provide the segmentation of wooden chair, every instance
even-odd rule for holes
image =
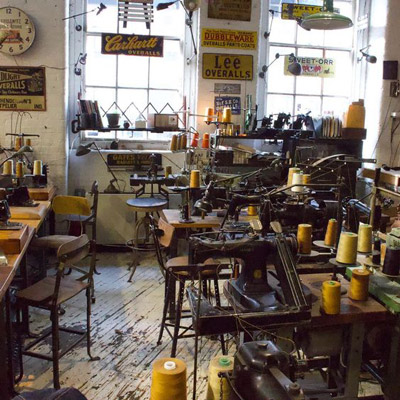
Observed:
[[[17,322],[20,323],[20,310],[24,307],[35,307],[50,311],[51,326],[51,330],[41,335],[23,348],[22,354],[54,362],[53,363],[53,373],[54,389],[60,389],[59,374],[59,359],[86,338],[87,352],[91,360],[97,360],[100,358],[91,356],[91,325],[90,321],[91,309],[91,290],[96,257],[92,255],[89,271],[83,276],[76,280],[70,277],[64,276],[64,270],[88,256],[92,244],[86,234],[74,238],[70,241],[61,245],[57,250],[58,266],[56,276],[47,277],[31,286],[17,292]],[[85,290],[87,299],[86,310],[86,331],[59,326],[59,308],[62,304],[81,293]],[[50,335],[52,338],[52,355],[41,354],[30,350],[31,349]],[[65,349],[60,350],[60,330],[79,337]]]
[[[183,309],[186,282],[193,282],[193,275],[191,272],[193,266],[189,264],[188,256],[176,257],[165,261],[164,251],[170,247],[173,239],[175,228],[167,223],[163,219],[159,219],[157,224],[154,218],[150,217],[150,229],[153,236],[158,264],[165,277],[165,286],[163,311],[161,325],[157,345],[161,344],[164,331],[165,329],[172,340],[171,357],[176,357],[177,343],[179,339],[186,338],[195,337],[195,335],[186,333],[193,328],[190,326],[181,326],[181,320],[192,317],[191,313]],[[214,273],[210,273],[202,286],[205,295],[208,295],[207,284],[214,283],[214,292],[216,305],[221,306],[220,296],[218,282],[218,276]],[[222,353],[226,353],[224,336],[220,335]],[[216,264],[220,267],[222,264],[217,260],[207,260],[207,264],[211,265]],[[177,296],[176,294],[176,282],[180,283]],[[223,265],[228,266],[225,261]]]
[[[81,225],[76,235],[51,235],[34,238],[31,244],[32,248],[41,249],[43,252],[48,249],[57,250],[63,244],[67,243],[82,234],[86,234],[89,226],[91,231],[92,247],[91,252],[96,260],[96,240],[97,236],[96,232],[97,222],[98,194],[99,196],[98,182],[94,181],[90,192],[93,199],[91,207],[86,197],[74,196],[69,196],[59,195],[54,198],[52,204],[52,208],[55,214],[64,216],[66,221],[70,224],[72,223]],[[93,304],[95,302],[94,287],[94,280],[92,280],[91,296]],[[71,268],[85,275],[86,271],[76,266],[71,266]],[[71,269],[65,273],[69,274]],[[96,268],[93,272],[97,273]]]

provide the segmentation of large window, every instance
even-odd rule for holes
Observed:
[[[288,54],[293,53],[298,57],[310,57],[334,59],[336,70],[334,77],[326,78],[303,76],[290,76],[284,75],[284,57],[279,58],[268,70],[265,81],[266,97],[265,102],[267,115],[283,112],[295,114],[311,112],[314,117],[326,114],[341,116],[347,107],[351,98],[353,72],[353,50],[354,28],[331,31],[307,31],[302,28],[295,21],[281,20],[281,0],[270,0],[269,8],[275,12],[267,49],[268,61],[271,62],[275,58],[275,54]],[[350,17],[354,20],[354,0],[335,0],[334,6],[340,10],[340,14]],[[285,0],[286,3],[296,3],[312,5],[322,5],[323,0]]]
[[[184,67],[183,52],[183,42],[185,27],[185,18],[184,11],[178,2],[163,11],[155,11],[154,21],[148,30],[143,22],[128,22],[127,27],[123,29],[123,24],[118,22],[117,0],[101,0],[108,7],[97,16],[95,12],[87,14],[87,27],[85,37],[85,50],[87,58],[83,97],[89,100],[97,100],[102,109],[107,110],[115,101],[121,109],[125,111],[130,121],[134,122],[139,116],[139,114],[150,102],[159,112],[168,102],[174,110],[179,110],[182,106],[183,71]],[[142,34],[159,35],[164,36],[164,54],[163,58],[120,55],[101,55],[101,36],[102,32],[109,33]],[[141,140],[169,140],[170,134],[157,134],[143,131],[139,132],[118,131],[102,132],[85,132],[86,136],[108,139]],[[99,5],[99,0],[87,0],[87,10],[95,9]],[[162,1],[154,0],[154,8]],[[151,107],[148,112],[154,112]],[[170,108],[164,112],[171,112]]]

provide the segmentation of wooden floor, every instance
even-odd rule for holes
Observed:
[[[171,342],[165,333],[162,345],[156,346],[163,302],[163,278],[152,256],[142,259],[141,265],[137,270],[132,283],[127,282],[129,275],[127,265],[131,258],[129,253],[103,253],[99,255],[98,268],[102,275],[96,275],[96,302],[93,306],[92,316],[93,338],[92,354],[101,357],[100,361],[89,362],[84,344],[69,353],[60,360],[60,380],[63,387],[72,386],[79,389],[89,400],[148,400],[150,395],[152,363],[159,357],[169,357]],[[24,356],[24,377],[18,388],[20,392],[52,387],[52,363]],[[203,338],[201,342],[201,348],[197,399],[202,400],[206,399],[207,378],[209,361],[220,352],[220,343]],[[85,295],[82,294],[65,305],[66,313],[61,318],[61,324],[78,327],[85,323]],[[193,366],[193,339],[179,340],[177,357],[185,361],[188,367],[188,399],[191,399]],[[49,325],[48,314],[40,311],[31,311],[31,330],[38,333]],[[376,394],[380,392],[379,386],[362,383],[360,387],[360,394]],[[231,354],[236,348],[231,345]]]
[[[104,253],[99,256],[98,268],[102,275],[96,275],[96,302],[93,306],[92,314],[93,340],[92,352],[94,356],[101,356],[101,361],[88,362],[85,344],[75,349],[62,358],[60,362],[60,379],[62,387],[71,386],[77,388],[90,400],[125,400],[148,399],[151,380],[151,364],[159,357],[169,357],[171,342],[166,333],[162,345],[156,347],[163,302],[163,278],[153,258],[149,257],[142,260],[142,266],[138,267],[132,283],[127,282],[129,274],[126,266],[130,260],[130,253],[115,254],[111,253]],[[52,363],[24,356],[24,377],[18,388],[20,392],[52,387]],[[201,345],[201,355],[198,399],[205,399],[205,391],[207,384],[207,371],[209,362],[220,350],[219,343],[202,338]],[[65,304],[66,313],[61,318],[60,323],[71,326],[80,326],[85,323],[85,294],[81,295]],[[191,394],[192,385],[193,357],[194,339],[179,340],[177,358],[184,360],[188,367],[188,389]],[[37,311],[31,311],[32,331],[39,332],[49,325],[48,314]]]

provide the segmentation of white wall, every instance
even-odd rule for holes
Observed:
[[[66,170],[67,162],[66,139],[66,84],[67,67],[66,58],[67,53],[65,24],[62,20],[66,14],[66,5],[64,0],[14,0],[1,2],[1,7],[11,6],[19,8],[28,14],[32,19],[36,28],[36,38],[34,43],[28,51],[18,56],[9,56],[0,52],[0,66],[46,66],[46,74],[47,112],[31,112],[32,118],[24,117],[22,128],[22,132],[40,134],[40,139],[33,140],[36,159],[41,159],[49,164],[51,178],[62,192],[66,190],[67,178]],[[0,111],[0,146],[10,147],[10,139],[5,137],[5,133],[11,133],[11,112]],[[14,122],[16,117],[14,112]]]

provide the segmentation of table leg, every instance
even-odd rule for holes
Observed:
[[[400,368],[400,318],[397,316],[397,321],[393,328],[393,330],[390,347],[390,353],[388,359],[388,366],[386,374],[385,379],[384,387],[385,399],[390,400],[396,400],[400,399],[400,382],[399,378]]]
[[[349,400],[354,400],[358,399],[359,381],[362,359],[363,342],[364,338],[365,327],[364,323],[360,322],[361,323],[354,323],[351,327],[349,355],[347,359],[346,386],[345,385],[344,399]]]
[[[50,235],[54,235],[55,233],[55,214],[53,210],[51,209],[49,213],[49,227]]]
[[[7,311],[6,313],[7,302],[3,300],[8,296],[8,291],[3,299],[0,303],[0,399],[4,400],[8,400],[12,399],[13,395],[12,393],[13,389],[13,385],[11,377],[12,372],[10,368],[10,337],[9,324],[7,321]]]

